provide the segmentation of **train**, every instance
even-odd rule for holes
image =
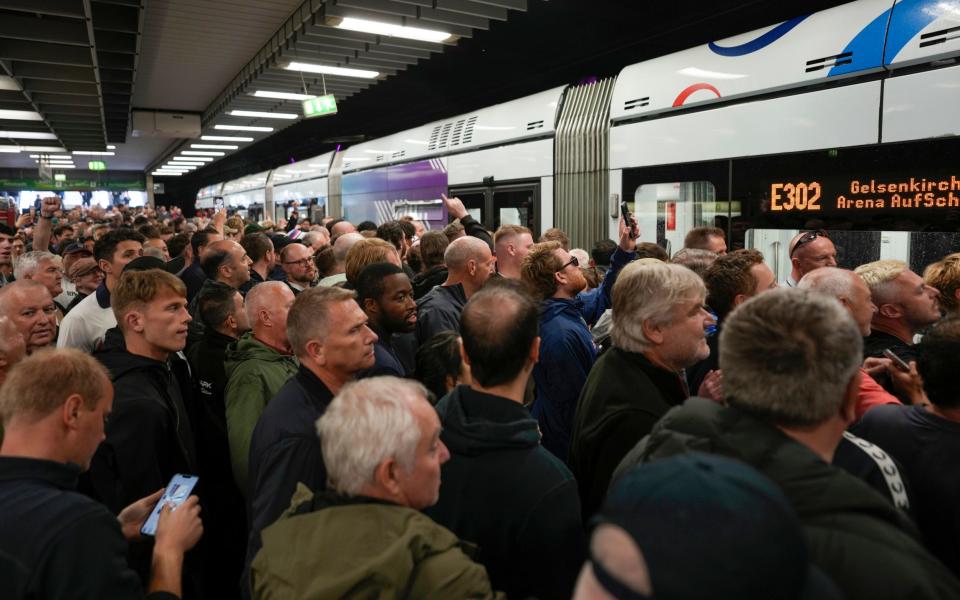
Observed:
[[[196,207],[211,208],[217,198],[251,218],[282,219],[296,207],[302,216],[342,216],[354,222],[389,220],[409,214],[435,229],[448,223],[440,194],[460,196],[472,215],[492,230],[506,223],[525,225],[535,232],[558,226],[568,233],[573,246],[589,247],[597,239],[615,238],[621,198],[637,218],[642,240],[657,243],[672,253],[682,247],[685,232],[696,226],[717,226],[726,231],[730,248],[759,248],[781,281],[791,273],[786,244],[801,229],[825,229],[835,242],[841,267],[883,258],[901,258],[917,271],[960,245],[960,3],[932,0],[859,0],[761,29],[624,67],[616,77],[557,88],[360,143],[299,162],[200,189]]]

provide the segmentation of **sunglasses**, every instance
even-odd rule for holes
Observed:
[[[574,255],[568,262],[564,264],[559,268],[557,272],[563,271],[566,267],[571,266],[579,267],[579,260]]]
[[[797,241],[791,250],[789,256],[792,257],[800,247],[813,241],[819,237],[821,237],[828,239],[830,238],[824,230],[816,230],[804,233]]]

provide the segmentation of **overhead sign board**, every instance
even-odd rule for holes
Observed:
[[[312,98],[302,101],[303,113],[305,118],[309,118],[329,115],[337,113],[337,105],[334,95],[330,94]]]
[[[102,171],[106,170],[106,166],[105,162],[97,160],[98,161],[88,161],[88,169],[91,171]]]

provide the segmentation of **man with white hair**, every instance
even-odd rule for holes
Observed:
[[[482,287],[495,271],[496,260],[486,242],[478,238],[468,236],[454,240],[447,248],[444,254],[444,261],[448,270],[447,280],[441,285],[435,287],[418,301],[417,339],[422,344],[441,331],[459,329],[460,315],[468,299]]]
[[[686,267],[666,263],[648,264],[631,263],[621,271],[613,288],[613,321],[611,336],[613,346],[597,360],[584,385],[573,425],[569,464],[578,481],[583,515],[588,518],[599,506],[607,490],[613,471],[623,457],[671,407],[681,404],[689,395],[681,371],[710,355],[704,330],[713,321],[704,307],[705,287],[701,279]]]
[[[14,267],[14,276],[17,281],[33,280],[43,284],[54,298],[58,297],[63,291],[62,285],[63,271],[57,256],[49,252],[41,251],[30,251],[18,257]],[[62,318],[65,307],[56,305]]]
[[[244,309],[252,331],[242,336],[234,346],[228,347],[225,353],[225,372],[227,379],[224,392],[226,426],[234,480],[242,493],[248,497],[247,479],[250,441],[255,426],[267,404],[287,381],[296,374],[299,364],[291,349],[287,335],[287,318],[295,297],[289,287],[282,281],[264,281],[253,288],[247,293]]]
[[[260,547],[260,532],[278,518],[288,506],[298,483],[304,483],[311,489],[320,489],[326,484],[326,473],[319,442],[313,432],[313,425],[324,412],[335,394],[359,372],[372,367],[375,361],[374,344],[378,338],[367,325],[368,318],[356,301],[356,293],[340,288],[310,288],[299,294],[290,309],[287,321],[287,334],[291,348],[300,362],[299,370],[280,390],[266,407],[254,430],[250,444],[249,477],[251,534],[247,558],[248,566]]]
[[[877,310],[872,319],[871,330],[864,340],[864,357],[883,356],[883,349],[890,349],[906,362],[916,360],[916,353],[913,346],[914,338],[920,330],[938,321],[941,317],[938,300],[939,293],[934,287],[927,285],[919,275],[910,270],[904,262],[896,260],[879,260],[859,266],[855,271],[864,281],[869,289]]]
[[[57,336],[56,313],[56,306],[51,295],[46,287],[37,281],[23,280],[10,283],[0,289],[0,316],[5,316],[11,320],[24,340],[27,354],[31,354],[37,350],[54,344]]]
[[[791,275],[783,282],[786,287],[795,287],[802,277],[813,270],[824,267],[837,267],[837,255],[835,246],[825,231],[820,230],[797,233],[788,246],[790,262],[792,266]]]
[[[943,599],[960,597],[960,582],[923,548],[911,519],[857,478],[830,464],[845,430],[852,423],[860,375],[862,338],[858,327],[839,303],[811,290],[777,289],[752,298],[731,313],[721,335],[720,356],[727,406],[703,398],[692,398],[663,417],[617,469],[622,473],[638,462],[650,462],[689,451],[708,452],[731,457],[754,467],[779,486],[801,520],[812,562],[830,576],[845,597],[884,599]]]
[[[316,425],[328,474],[327,491],[312,491],[300,483],[289,512],[263,532],[263,547],[252,565],[252,586],[254,598],[297,597],[338,598],[351,596],[366,588],[384,597],[492,598],[502,596],[493,593],[483,567],[469,559],[456,536],[419,512],[437,502],[440,486],[440,467],[450,456],[440,437],[440,421],[427,400],[427,390],[417,382],[391,377],[377,377],[344,386]]]

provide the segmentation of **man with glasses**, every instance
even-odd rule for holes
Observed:
[[[795,287],[802,277],[809,272],[822,267],[837,267],[836,248],[824,230],[816,230],[798,233],[791,241],[789,248],[789,256],[792,266],[791,276],[783,283],[789,287]]]
[[[542,242],[533,246],[521,266],[521,278],[536,294],[541,302],[540,330],[541,340],[539,359],[533,370],[536,393],[532,414],[539,421],[544,447],[563,461],[567,460],[573,422],[580,393],[596,357],[596,351],[588,326],[593,324],[610,304],[610,296],[618,271],[635,257],[636,239],[631,239],[628,229],[621,224],[620,243],[611,260],[612,266],[600,287],[584,292],[586,281],[578,260],[554,241]]]
[[[295,295],[314,286],[317,280],[317,269],[313,260],[313,250],[301,243],[291,243],[280,251],[281,265],[287,277],[287,283]]]

